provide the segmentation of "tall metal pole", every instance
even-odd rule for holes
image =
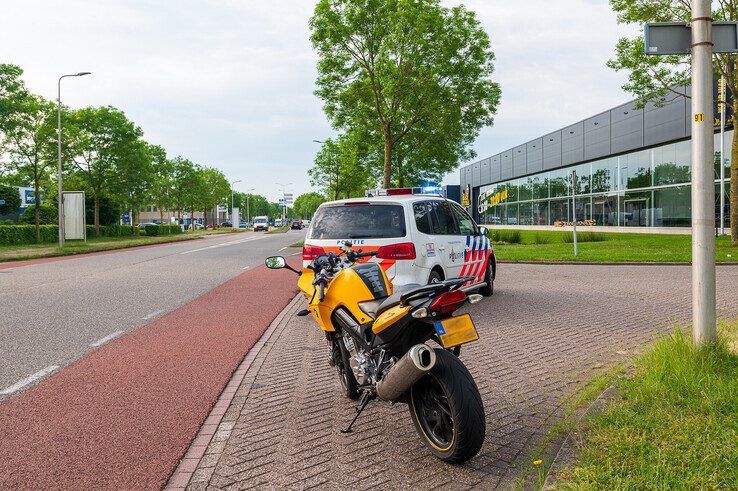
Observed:
[[[572,194],[573,226],[573,236],[574,254],[576,258],[578,255],[577,229],[576,206],[576,201],[575,203],[576,195],[576,172],[574,169],[572,172]]]
[[[720,180],[719,189],[720,195],[719,200],[720,204],[719,225],[720,235],[725,235],[725,215],[725,192],[724,188],[725,180],[725,161],[724,157],[725,131],[726,105],[727,93],[725,76],[722,74],[720,81],[720,118],[721,122],[720,127]]]
[[[692,161],[691,196],[692,202],[692,287],[693,332],[694,340],[696,346],[712,343],[716,338],[716,296],[715,251],[714,173],[713,100],[712,31],[711,0],[692,0],[691,38],[691,51],[692,71],[691,77],[692,131],[691,153]]]
[[[77,72],[79,73],[62,75],[58,80],[57,118],[58,161],[58,172],[57,176],[58,184],[58,233],[59,231],[58,242],[59,248],[63,248],[65,243],[64,216],[63,202],[62,163],[62,144],[61,115],[61,79],[68,77],[76,77],[88,75],[91,72]],[[41,203],[36,203],[37,207]]]
[[[62,167],[62,157],[61,110],[61,94],[60,90],[61,80],[66,76],[62,76],[58,80],[57,119],[58,158],[58,173],[57,177],[58,185],[58,246],[60,249],[64,247],[65,243],[64,216],[63,202]],[[36,207],[40,205],[40,203],[36,203]]]

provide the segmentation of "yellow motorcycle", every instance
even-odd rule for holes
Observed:
[[[298,271],[289,266],[282,256],[266,258],[266,266],[272,269],[287,268],[299,274],[298,286],[308,299],[308,308],[297,315],[311,315],[324,332],[330,348],[329,363],[337,368],[344,394],[347,398],[359,400],[356,415],[343,432],[347,433],[369,402],[377,398],[385,401],[406,403],[418,435],[437,458],[450,463],[462,463],[475,456],[483,444],[485,433],[485,414],[480,394],[472,376],[458,357],[461,345],[477,340],[478,333],[469,314],[454,316],[454,312],[467,302],[476,303],[483,297],[477,294],[468,295],[459,288],[472,278],[462,277],[425,285],[413,284],[394,287],[378,264],[362,261],[378,253],[353,250],[351,243],[347,241],[338,254],[331,253],[317,257],[304,271]],[[436,348],[429,346],[430,340],[438,344]]]

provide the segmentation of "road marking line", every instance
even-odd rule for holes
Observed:
[[[110,334],[91,343],[90,344],[91,347],[98,347],[116,338],[124,333],[124,331],[120,330]]]
[[[207,250],[226,246],[231,245],[258,240],[265,237],[251,237],[249,238],[236,240],[214,245],[209,246],[197,249],[186,251],[180,252],[181,255]]]
[[[51,365],[33,374],[25,379],[19,381],[15,384],[1,391],[0,390],[0,395],[8,395],[16,392],[26,386],[50,374],[59,368],[59,366]]]
[[[165,312],[165,310],[157,310],[155,311],[150,313],[143,317],[143,320],[148,320],[161,314]]]
[[[249,269],[249,266],[246,266],[242,268],[242,270],[246,270]]]
[[[289,247],[291,246],[286,246],[282,248],[277,251],[280,252],[288,248]]]

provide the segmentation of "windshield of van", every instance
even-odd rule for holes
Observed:
[[[254,220],[254,223],[266,223],[266,219],[258,218]]]
[[[347,239],[370,238],[396,238],[406,236],[406,231],[403,207],[398,205],[376,205],[362,204],[360,205],[349,205],[329,206],[319,209],[313,219],[310,238],[315,239]]]

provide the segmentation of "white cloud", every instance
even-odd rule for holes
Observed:
[[[74,106],[111,104],[123,110],[142,127],[149,141],[163,145],[169,153],[221,168],[230,179],[242,179],[241,189],[254,187],[274,200],[279,193],[274,181],[293,182],[296,194],[310,189],[306,173],[319,146],[311,141],[333,134],[313,93],[316,59],[309,42],[308,22],[314,3],[306,0],[267,2],[227,0],[142,1],[99,1],[3,0],[3,28],[0,32],[0,61],[16,63],[24,68],[26,81],[33,90],[51,99],[56,97],[56,80],[60,74],[86,70],[94,72],[91,77],[64,80],[63,101]],[[490,35],[497,58],[495,78],[502,86],[503,96],[495,126],[484,130],[474,146],[482,158],[603,110],[629,98],[620,89],[624,78],[605,67],[617,37],[634,32],[618,25],[607,3],[581,0],[533,0],[520,2],[471,0],[464,3],[477,13]],[[458,173],[452,174],[447,182],[458,182]]]

